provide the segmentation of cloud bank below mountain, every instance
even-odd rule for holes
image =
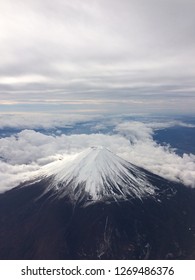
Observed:
[[[153,138],[153,132],[157,129],[174,125],[174,122],[160,123],[146,123],[135,121],[124,121],[115,125],[114,134],[93,133],[89,134],[55,135],[46,135],[40,132],[26,129],[14,135],[0,139],[0,164],[1,192],[11,188],[17,185],[21,182],[35,175],[42,166],[71,154],[79,152],[86,148],[93,146],[105,146],[114,153],[132,163],[170,180],[184,183],[186,186],[195,187],[195,155],[191,154],[184,154],[180,156],[176,154],[174,149],[168,146],[163,146],[156,143]],[[190,125],[180,122],[180,126]]]

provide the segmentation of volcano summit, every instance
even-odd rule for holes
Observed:
[[[181,184],[172,182],[164,179],[130,163],[117,156],[107,149],[102,147],[91,147],[78,154],[54,162],[43,167],[36,178],[32,179],[15,188],[0,195],[0,259],[171,259],[195,259],[195,191]]]
[[[118,200],[136,197],[140,199],[149,195],[155,195],[155,187],[149,183],[144,172],[140,169],[119,157],[107,149],[102,147],[91,147],[76,155],[66,159],[48,165],[44,168],[41,176],[50,181],[48,190],[52,190],[56,192],[60,197],[67,196],[71,197],[73,201],[83,200],[84,204],[88,199],[95,201],[107,198],[108,199]]]

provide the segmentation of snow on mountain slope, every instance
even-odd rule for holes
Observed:
[[[74,200],[82,199],[99,200],[109,197],[115,200],[121,199],[125,199],[128,197],[136,197],[141,199],[146,196],[150,195],[155,196],[155,187],[148,182],[145,174],[140,169],[119,157],[104,147],[91,147],[80,153],[47,165],[42,169],[42,178],[49,178],[50,182],[49,186],[46,190],[55,190],[59,195],[61,197],[68,195]]]

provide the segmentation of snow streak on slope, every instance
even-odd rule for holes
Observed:
[[[68,195],[74,200],[83,199],[99,200],[110,196],[113,200],[124,199],[128,197],[137,197],[141,199],[142,197],[155,194],[155,187],[149,183],[143,171],[109,151],[108,149],[101,147],[91,147],[80,153],[73,156],[68,159],[64,159],[48,165],[44,167],[42,175],[46,178],[50,178],[51,182],[48,190],[52,189],[59,193],[60,197]]]

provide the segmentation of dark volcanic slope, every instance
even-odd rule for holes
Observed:
[[[178,184],[172,183],[157,176],[151,174],[145,171],[149,180],[153,185],[158,186],[159,190],[156,199],[147,197],[141,200],[137,198],[131,198],[120,202],[108,201],[97,201],[88,205],[78,204],[72,204],[68,197],[56,199],[57,194],[48,192],[44,195],[41,195],[48,184],[47,179],[30,185],[27,187],[19,187],[0,195],[0,259],[171,259],[195,259],[195,191]]]
[[[124,160],[103,147],[92,147],[74,156],[69,160],[58,161],[46,166],[41,176],[34,181],[26,182],[22,185],[5,193],[0,195],[0,259],[195,259],[195,189],[190,189],[180,184],[170,182],[145,170],[135,166]]]

